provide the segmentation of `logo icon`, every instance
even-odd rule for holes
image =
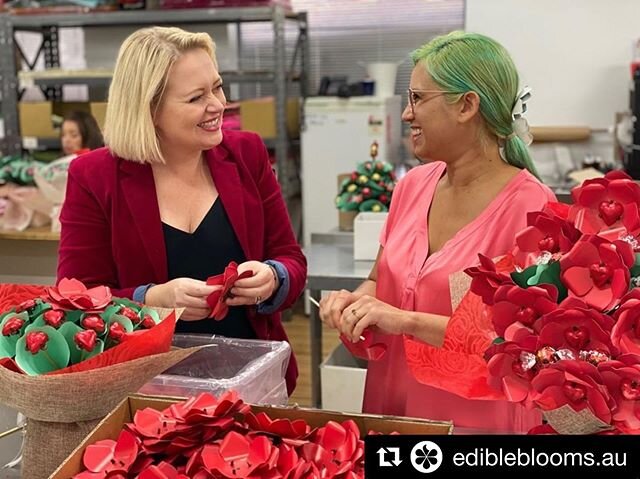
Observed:
[[[443,455],[442,451],[438,445],[431,441],[421,441],[412,448],[410,459],[413,466],[418,472],[425,473],[431,473],[438,469],[442,463]]]

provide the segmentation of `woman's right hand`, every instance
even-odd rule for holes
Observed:
[[[186,308],[180,317],[181,320],[190,321],[199,320],[209,317],[211,311],[205,299],[214,291],[223,287],[219,285],[207,285],[206,282],[189,278],[177,278],[165,283],[155,285],[148,289],[145,296],[145,304],[152,306],[168,308]]]
[[[320,300],[320,309],[319,311],[320,319],[328,326],[335,329],[339,329],[341,318],[343,311],[360,298],[363,294],[348,291],[343,289],[339,291],[333,291]]]

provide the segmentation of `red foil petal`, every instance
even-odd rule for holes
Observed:
[[[45,323],[57,329],[64,323],[65,319],[64,311],[59,309],[53,309],[47,311],[43,313],[43,319]]]
[[[88,315],[84,317],[81,322],[82,327],[88,330],[92,330],[101,335],[105,330],[105,322],[99,315],[93,314],[92,315]]]
[[[18,317],[12,317],[6,321],[2,329],[2,336],[9,336],[19,334],[25,322],[24,320]]]
[[[32,331],[27,333],[25,337],[26,345],[26,349],[30,351],[34,355],[46,347],[46,343],[47,343],[49,339],[48,335],[44,332],[40,331]]]
[[[89,352],[93,351],[96,345],[97,339],[97,333],[93,330],[87,330],[78,332],[74,336],[74,342],[79,348]]]

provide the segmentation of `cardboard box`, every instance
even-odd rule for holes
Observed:
[[[358,213],[358,210],[352,211],[346,211],[338,210],[338,226],[340,231],[352,232],[355,218]],[[350,177],[352,173],[344,173],[337,176],[337,194],[340,194],[342,189],[341,188],[342,183]]]
[[[321,365],[322,405],[324,409],[358,413],[362,412],[362,407],[367,369],[367,362],[362,359],[353,357],[341,342]]]
[[[90,102],[90,111],[96,120],[101,130],[104,130],[104,124],[106,116],[107,102]]]
[[[93,114],[101,128],[104,126],[104,118],[106,111],[106,103],[70,102],[20,102],[18,107],[19,111],[19,119],[21,137],[49,138],[58,138],[60,134],[59,129],[54,126],[52,117],[55,115],[60,117],[64,117],[72,111],[78,110],[87,112]]]
[[[271,139],[276,138],[277,134],[276,121],[276,113],[274,97],[260,98],[242,101],[240,104],[240,112],[241,126],[242,130],[257,132],[263,139]],[[287,131],[289,138],[295,138],[299,137],[300,128],[299,97],[287,98],[286,116]]]
[[[28,136],[46,138],[55,138],[59,134],[54,130],[51,118],[52,114],[52,104],[49,102],[31,102],[27,103],[19,102],[18,107],[20,132],[23,137]]]
[[[376,259],[380,245],[379,240],[381,231],[387,217],[388,213],[361,212],[355,217],[354,224],[354,260],[368,260],[373,261]]]
[[[338,215],[339,231],[353,232],[355,219],[359,212],[357,211],[344,211],[338,210]]]
[[[452,434],[453,427],[451,422],[445,422],[406,418],[348,414],[318,410],[262,406],[251,406],[254,412],[266,412],[272,418],[304,419],[312,426],[322,426],[330,420],[340,422],[351,419],[355,421],[363,435],[370,430],[385,433],[397,432],[403,434],[433,435],[440,434]],[[180,398],[152,397],[134,395],[125,399],[104,419],[97,426],[48,479],[68,479],[83,470],[82,457],[86,447],[100,440],[117,438],[124,424],[132,421],[134,415],[137,410],[149,407],[158,410],[162,410],[181,400]]]

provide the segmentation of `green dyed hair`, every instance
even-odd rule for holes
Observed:
[[[435,38],[412,53],[411,57],[415,65],[420,64],[425,66],[427,72],[436,84],[445,91],[450,92],[448,100],[453,102],[459,100],[462,94],[471,91],[476,92],[480,98],[480,111],[489,131],[504,143],[504,155],[507,163],[520,168],[525,168],[537,177],[538,175],[526,145],[513,131],[512,111],[517,99],[519,83],[519,77],[512,59],[504,47],[489,37],[479,34],[456,31]]]

